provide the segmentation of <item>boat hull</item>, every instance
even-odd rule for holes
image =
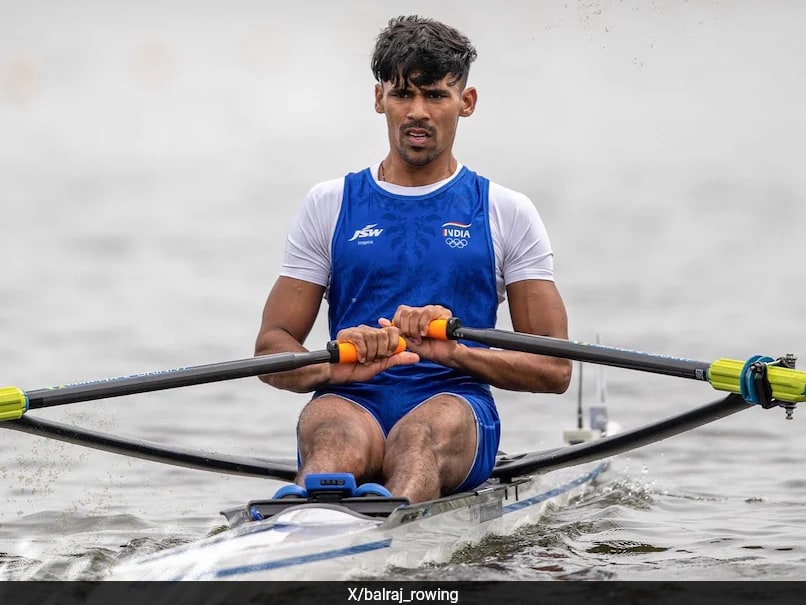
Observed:
[[[415,568],[427,563],[445,563],[457,549],[479,541],[487,535],[507,535],[523,525],[538,522],[548,503],[564,504],[608,468],[605,461],[584,467],[555,472],[548,475],[517,479],[508,483],[493,483],[473,491],[414,505],[400,506],[387,517],[371,517],[356,513],[338,504],[304,504],[290,508],[268,519],[243,523],[215,536],[121,564],[115,568],[109,579],[120,580],[344,580],[375,576],[392,567]]]

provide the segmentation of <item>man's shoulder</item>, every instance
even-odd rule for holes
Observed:
[[[519,191],[503,185],[484,174],[473,170],[467,166],[463,165],[468,174],[473,176],[473,178],[479,178],[489,182],[489,187],[490,197],[494,196],[500,198],[510,200],[517,200],[521,201],[530,199],[525,194]]]
[[[311,187],[308,193],[309,196],[316,197],[321,197],[336,194],[340,195],[343,190],[346,176],[342,176],[335,178],[318,182]]]
[[[526,194],[511,188],[502,185],[493,181],[489,181],[489,198],[491,203],[497,205],[516,209],[525,207],[534,208],[533,202]]]

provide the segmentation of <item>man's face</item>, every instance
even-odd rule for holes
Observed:
[[[451,153],[459,117],[470,116],[475,108],[477,93],[473,87],[463,88],[451,74],[427,86],[416,86],[410,81],[402,82],[395,88],[389,81],[375,86],[375,107],[377,112],[386,115],[390,147],[410,166],[425,166],[445,153]]]

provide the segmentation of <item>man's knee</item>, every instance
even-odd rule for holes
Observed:
[[[412,411],[410,418],[404,417],[404,421],[410,420],[414,422],[427,423],[432,433],[433,438],[439,441],[457,439],[466,435],[468,431],[474,431],[476,422],[475,415],[470,405],[464,398],[450,394],[441,394],[428,399]]]
[[[384,452],[383,436],[381,430],[367,412],[340,398],[329,398],[330,402],[323,397],[312,401],[303,409],[298,422],[297,431],[300,460],[304,468],[312,466],[316,469],[310,472],[351,472],[358,478],[376,473],[381,466]]]

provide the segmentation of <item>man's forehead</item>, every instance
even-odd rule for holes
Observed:
[[[418,71],[413,71],[408,74],[408,77],[404,79],[401,73],[395,82],[388,81],[384,83],[394,89],[418,89],[422,90],[437,89],[442,89],[454,87],[458,84],[459,78],[451,74],[447,74],[441,78],[426,84],[417,84],[416,82],[422,73]]]

